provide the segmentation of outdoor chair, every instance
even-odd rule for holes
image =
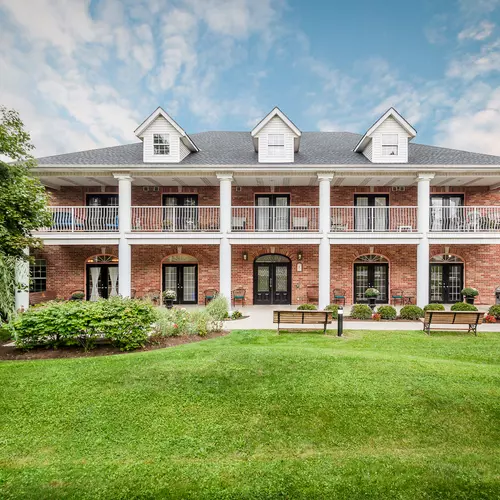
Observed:
[[[242,288],[236,288],[236,289],[232,291],[232,302],[234,307],[236,303],[236,301],[240,301],[241,305],[244,306],[245,304],[245,299],[246,289]]]
[[[399,301],[401,305],[404,305],[405,300],[404,291],[400,289],[392,289],[391,292],[391,300],[394,306],[395,304],[396,306],[397,301]]]
[[[345,307],[346,301],[346,290],[337,288],[333,290],[333,301],[334,303],[341,302]]]
[[[71,211],[60,211],[52,213],[52,229],[58,231],[65,230],[69,231],[74,230],[82,230],[84,226],[81,220],[76,217],[74,217]]]
[[[207,304],[207,303],[214,299],[218,292],[215,288],[211,288],[204,291],[205,303],[206,306]]]
[[[307,302],[310,303],[314,302],[318,302],[319,298],[319,286],[317,285],[308,285],[307,288]]]
[[[292,226],[294,231],[307,231],[309,227],[309,222],[308,217],[293,217],[292,220]]]
[[[235,231],[245,231],[246,227],[246,217],[233,217],[232,220],[232,229]]]

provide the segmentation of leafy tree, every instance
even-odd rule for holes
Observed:
[[[30,141],[30,135],[25,129],[17,111],[0,106],[0,256],[5,257],[11,257],[26,259],[24,249],[28,247],[35,248],[41,246],[41,241],[33,237],[31,232],[36,229],[50,224],[50,215],[46,209],[47,197],[43,186],[38,179],[32,175],[32,169],[36,164],[31,152],[34,148]]]

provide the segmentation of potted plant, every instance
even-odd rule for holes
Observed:
[[[476,288],[470,287],[465,287],[461,292],[462,296],[466,297],[465,298],[466,303],[473,304],[474,304],[475,297],[479,294],[479,292]]]
[[[85,296],[84,292],[73,292],[71,295],[70,300],[75,301],[83,300]]]
[[[369,305],[372,310],[373,311],[375,307],[376,300],[380,293],[378,289],[372,288],[367,288],[365,291],[365,296],[368,300],[369,301]]]
[[[165,305],[169,310],[173,307],[173,303],[176,298],[176,292],[173,290],[167,290],[163,292],[163,301]]]

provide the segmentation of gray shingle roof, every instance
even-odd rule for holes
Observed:
[[[254,149],[250,132],[224,132],[210,131],[190,135],[201,151],[188,155],[180,165],[240,165],[259,164],[257,154]],[[354,153],[353,149],[360,139],[362,135],[346,132],[303,132],[299,151],[295,156],[295,164],[314,165],[332,165],[341,164],[372,165],[361,153]],[[135,165],[143,163],[142,142],[138,143],[46,157],[38,159],[39,165]],[[424,165],[500,165],[500,157],[445,148],[409,143],[409,163]],[[153,164],[157,167],[163,164]]]

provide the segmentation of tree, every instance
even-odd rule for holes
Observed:
[[[50,215],[46,208],[47,200],[45,189],[38,179],[32,175],[32,169],[37,164],[30,152],[35,148],[30,141],[30,135],[25,129],[17,111],[0,106],[0,256],[4,259],[11,257],[22,259],[28,258],[24,252],[25,248],[36,248],[41,246],[41,240],[32,236],[31,232],[41,227],[50,225],[51,220]],[[6,157],[10,163],[1,160]]]

